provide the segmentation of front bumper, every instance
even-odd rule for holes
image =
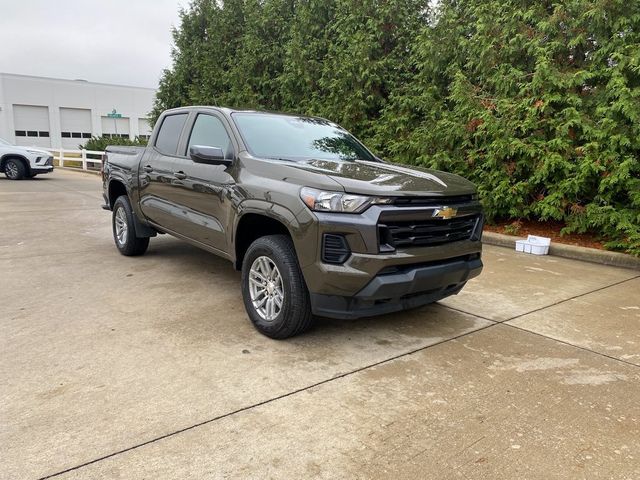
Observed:
[[[310,293],[313,314],[333,318],[358,318],[389,313],[425,305],[458,293],[468,280],[479,275],[483,266],[479,253],[461,257],[419,265],[400,268],[397,272],[386,274],[379,274],[373,277],[370,282],[355,295],[350,296]]]
[[[40,174],[49,173],[53,171],[55,167],[51,166],[43,166],[41,167],[31,167],[30,170],[32,174]]]

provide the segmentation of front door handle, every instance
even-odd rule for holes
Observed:
[[[187,176],[184,172],[180,171],[176,172],[174,172],[174,177],[181,180],[185,179]]]
[[[153,171],[153,167],[149,165],[145,165],[143,168],[144,171],[148,173],[154,172]]]

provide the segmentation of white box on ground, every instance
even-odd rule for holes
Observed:
[[[515,250],[521,252],[528,253],[536,255],[547,255],[548,253],[551,240],[550,238],[532,235],[528,235],[528,238],[525,240],[517,240],[516,243]]]

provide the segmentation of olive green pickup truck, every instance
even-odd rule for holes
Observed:
[[[337,125],[322,118],[202,106],[166,110],[158,120],[147,147],[108,147],[103,164],[104,208],[112,211],[113,235],[117,249],[124,255],[142,255],[156,233],[167,233],[230,260],[241,273],[242,296],[249,318],[260,332],[272,338],[287,338],[309,329],[315,316],[353,318],[383,314],[424,305],[458,293],[468,280],[482,272],[481,243],[483,216],[475,188],[469,181],[449,173],[388,163],[376,157],[356,138]]]

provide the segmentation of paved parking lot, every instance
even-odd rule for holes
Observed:
[[[112,242],[109,213],[101,210],[100,180],[94,175],[58,170],[54,174],[16,183],[0,178],[0,479],[283,478],[470,478],[475,479],[640,478],[640,272],[551,257],[526,256],[498,247],[485,247],[485,271],[458,296],[418,310],[357,321],[322,320],[311,333],[286,341],[271,341],[252,330],[240,299],[239,276],[227,262],[167,236],[152,239],[147,255],[135,259],[119,256]]]

